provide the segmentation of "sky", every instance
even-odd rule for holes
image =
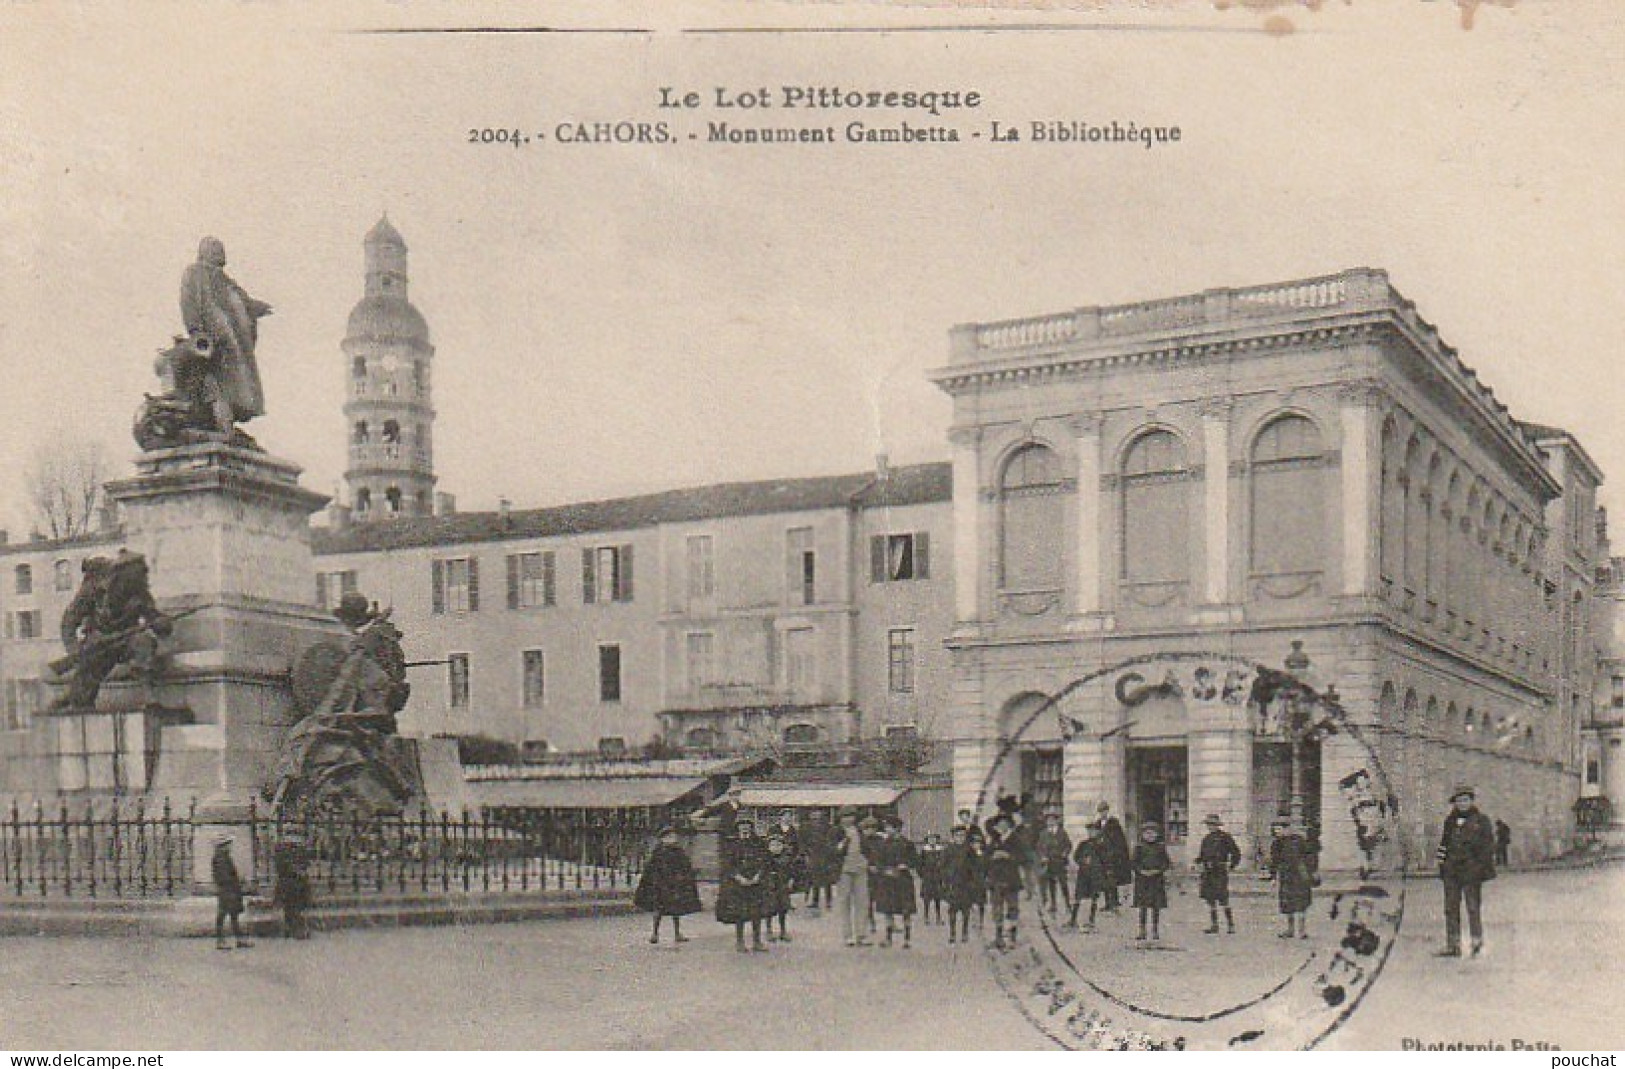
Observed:
[[[1468,31],[1456,4],[1420,1],[1144,3],[889,6],[880,4],[618,5],[596,20],[573,5],[10,5],[0,8],[0,361],[10,374],[0,397],[0,518],[24,532],[20,471],[34,445],[51,435],[103,440],[121,472],[136,451],[128,432],[158,351],[179,328],[178,279],[206,233],[225,240],[233,277],[276,310],[261,326],[260,361],[269,414],[247,427],[271,451],[305,466],[307,486],[331,494],[344,470],[344,323],[363,286],[361,237],[385,210],[411,247],[411,298],[429,321],[435,352],[436,471],[462,507],[533,506],[712,481],[864,470],[883,452],[895,463],[946,459],[950,403],[926,375],[947,362],[950,326],[1379,265],[1518,417],[1571,428],[1608,474],[1625,483],[1618,324],[1624,322],[1625,28],[1608,0],[1480,5]],[[967,130],[1035,118],[1180,126],[1180,143],[1155,149],[1024,144],[728,147],[704,143],[715,108],[680,116],[656,107],[660,87],[737,90],[796,85],[977,90],[985,100],[973,118],[933,119]],[[667,145],[469,145],[468,130],[621,119],[668,122],[701,138]],[[520,25],[646,28],[646,33],[376,34],[364,28]],[[692,33],[746,25],[899,28],[889,33]],[[780,111],[759,121],[893,122],[901,116]]]

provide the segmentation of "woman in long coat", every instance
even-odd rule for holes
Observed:
[[[874,889],[875,910],[885,915],[887,925],[884,946],[892,946],[896,918],[902,918],[905,949],[911,945],[911,920],[916,910],[916,887],[913,869],[918,865],[915,847],[901,834],[902,822],[893,816],[883,823],[884,831],[874,861],[879,876]]]
[[[754,835],[754,824],[748,819],[736,819],[734,837],[725,843],[722,853],[722,869],[716,908],[718,922],[735,925],[736,951],[766,952],[761,930],[767,904],[768,860],[763,842]],[[744,940],[744,927],[748,922],[752,930],[752,944],[748,949]]]
[[[650,943],[658,944],[662,917],[671,917],[675,941],[679,943],[688,941],[679,928],[681,917],[700,912],[702,905],[697,891],[696,876],[690,858],[679,844],[676,829],[669,826],[661,829],[657,844],[647,860],[634,896],[634,904],[640,909],[654,914]]]
[[[1288,927],[1278,937],[1307,939],[1306,916],[1312,901],[1311,851],[1302,831],[1283,820],[1277,820],[1272,826],[1272,840],[1268,867],[1277,884],[1279,910],[1288,920]]]

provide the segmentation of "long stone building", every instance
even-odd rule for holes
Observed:
[[[1180,854],[1207,812],[1219,812],[1252,854],[1275,814],[1294,808],[1321,831],[1328,867],[1354,863],[1338,784],[1369,760],[1347,732],[1293,748],[1280,709],[1246,702],[1258,666],[1287,668],[1322,691],[1330,686],[1391,779],[1410,856],[1428,855],[1450,786],[1465,778],[1514,829],[1516,857],[1548,856],[1568,845],[1587,755],[1603,785],[1607,742],[1595,729],[1615,679],[1598,665],[1618,587],[1596,588],[1609,558],[1595,495],[1602,475],[1572,435],[1514,419],[1380,270],[955,328],[937,382],[954,400],[950,461],[829,477],[734,483],[550,508],[464,513],[433,507],[427,322],[405,302],[405,240],[385,223],[368,235],[367,291],[342,350],[354,373],[346,404],[352,500],[316,531],[312,601],[330,606],[352,589],[393,610],[416,666],[402,729],[417,735],[494,736],[543,761],[587,755],[760,753],[920,735],[952,749],[956,805],[989,804],[997,792],[1025,793],[1079,827],[1104,799],[1131,820],[1158,820]],[[115,526],[88,540],[0,547],[0,678],[5,683],[0,793],[135,789],[163,754],[145,751],[118,775],[55,776],[43,670],[83,556],[118,548]],[[375,440],[389,418],[397,438]]]

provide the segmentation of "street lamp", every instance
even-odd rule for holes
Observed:
[[[1311,733],[1310,708],[1305,704],[1308,688],[1303,679],[1311,667],[1311,659],[1303,648],[1303,640],[1291,641],[1291,650],[1284,661],[1284,666],[1295,685],[1285,688],[1283,725],[1288,733],[1290,774],[1290,816],[1295,826],[1306,828],[1303,789],[1303,745]]]

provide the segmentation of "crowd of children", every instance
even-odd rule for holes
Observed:
[[[949,944],[968,942],[973,912],[980,931],[991,913],[994,947],[1003,948],[1016,942],[1024,897],[1054,918],[1065,907],[1064,928],[1093,933],[1100,912],[1117,913],[1120,887],[1130,886],[1138,921],[1136,941],[1161,942],[1161,913],[1169,907],[1169,876],[1173,863],[1157,823],[1144,823],[1132,852],[1122,827],[1104,802],[1075,844],[1057,814],[1047,814],[1038,829],[1015,799],[1001,799],[997,812],[980,824],[964,809],[945,842],[933,832],[918,847],[905,836],[900,818],[843,811],[836,827],[820,812],[803,824],[787,809],[764,832],[747,816],[731,817],[731,831],[720,843],[720,872],[715,911],[717,921],[733,927],[738,952],[766,952],[768,942],[791,942],[788,919],[796,893],[813,916],[839,902],[847,946],[865,946],[878,934],[883,947],[912,946],[916,914],[928,925],[947,925]],[[671,917],[674,940],[682,943],[681,918],[701,911],[695,872],[673,827],[662,829],[634,896],[638,907],[655,915],[649,942],[658,944],[662,919]],[[1273,829],[1267,872],[1276,881],[1278,906],[1288,923],[1282,938],[1304,937],[1314,878],[1313,848],[1300,830],[1281,819]],[[1206,934],[1216,934],[1237,932],[1230,900],[1230,875],[1240,864],[1242,853],[1218,815],[1212,814],[1195,857],[1199,898],[1209,907]]]

